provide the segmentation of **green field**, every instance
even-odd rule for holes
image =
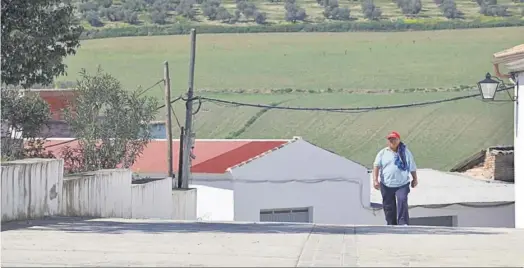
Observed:
[[[524,42],[524,27],[505,28],[391,33],[303,33],[281,34],[207,34],[197,36],[197,49],[195,83],[198,89],[226,90],[239,89],[280,89],[285,88],[315,90],[338,89],[377,90],[420,88],[446,88],[463,85],[474,85],[488,71],[492,71],[491,57],[493,53]],[[157,36],[104,39],[83,41],[77,55],[66,58],[69,75],[58,80],[75,80],[82,67],[94,71],[98,65],[118,78],[125,86],[132,87],[139,85],[147,87],[163,77],[163,61],[170,61],[173,89],[179,92],[187,88],[189,53],[189,36]]]
[[[204,35],[198,36],[195,84],[198,95],[213,96],[224,99],[265,104],[285,101],[282,106],[323,107],[354,107],[399,104],[453,97],[472,93],[464,87],[462,92],[454,92],[451,88],[463,85],[473,85],[492,69],[490,62],[493,53],[524,42],[524,28],[506,28],[423,32],[381,33],[344,33]],[[206,102],[195,118],[197,138],[289,138],[299,135],[314,143],[369,166],[377,150],[384,145],[384,135],[391,130],[399,130],[416,155],[420,167],[448,169],[464,158],[485,147],[513,142],[513,103],[484,103],[476,98],[449,103],[415,108],[354,114],[286,111],[271,111],[256,115],[261,110],[253,108],[229,107]],[[174,97],[186,90],[189,56],[189,36],[162,36],[107,39],[84,41],[77,55],[67,58],[69,76],[60,78],[63,82],[74,80],[82,67],[92,71],[100,64],[104,70],[114,75],[127,87],[149,86],[163,77],[163,60],[168,60],[170,64]],[[439,87],[444,92],[422,93],[383,93],[384,90],[394,89],[405,92],[417,88],[431,90]],[[304,89],[303,93],[271,94],[271,89]],[[161,99],[162,90],[159,85],[147,93]],[[177,102],[176,109],[179,118],[183,119],[183,105]],[[238,89],[247,90],[244,94],[227,93]]]

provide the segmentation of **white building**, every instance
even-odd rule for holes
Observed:
[[[459,173],[443,172],[430,169],[419,169],[417,173],[419,178],[419,185],[411,191],[408,197],[410,218],[410,225],[474,227],[514,227],[515,213],[514,184],[485,179],[477,179]],[[372,189],[371,194],[372,207],[381,207],[381,198],[380,191]],[[378,218],[369,223],[380,223],[384,217],[381,209],[377,214]]]
[[[515,150],[514,154],[515,166],[515,227],[520,228],[524,228],[524,140],[523,136],[524,130],[524,116],[523,107],[519,105],[518,94],[524,92],[524,44],[522,44],[512,48],[493,54],[493,61],[496,71],[496,75],[500,78],[507,78],[509,75],[500,74],[499,65],[503,65],[509,72],[513,73],[513,78],[515,85],[514,95],[516,99],[515,104],[515,111],[514,116],[515,120],[514,135],[514,144]]]
[[[308,142],[300,138],[287,140],[196,140],[194,151],[196,158],[191,165],[192,175],[190,187],[197,188],[197,218],[206,221],[231,221],[254,222],[264,221],[279,222],[305,222],[335,224],[359,224],[382,225],[386,223],[380,205],[380,192],[371,188],[371,180],[366,167]],[[475,179],[456,173],[449,173],[423,169],[418,171],[420,179],[419,186],[411,191],[410,198],[412,225],[423,225],[485,227],[514,227],[514,192],[513,184],[497,183]],[[167,140],[156,140],[148,144],[141,156],[132,167],[133,171],[152,177],[164,177],[167,168],[166,153]],[[178,141],[173,141],[174,155],[177,156]],[[175,156],[174,166],[177,167],[178,160]]]

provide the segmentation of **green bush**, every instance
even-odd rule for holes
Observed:
[[[84,31],[82,39],[93,39],[132,36],[177,35],[188,34],[192,27],[196,29],[198,33],[260,33],[283,32],[380,32],[436,30],[476,28],[510,27],[524,26],[524,20],[516,18],[506,18],[501,20],[479,21],[481,20],[467,21],[457,20],[407,23],[403,20],[393,21],[366,21],[362,22],[346,21],[312,24],[289,24],[267,25],[241,26],[231,25],[227,26],[215,25],[195,25],[191,23],[182,23],[174,25],[163,26],[159,25],[131,26],[116,28],[91,29]]]

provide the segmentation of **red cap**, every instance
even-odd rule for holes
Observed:
[[[387,135],[388,140],[390,138],[395,138],[400,139],[400,136],[398,132],[394,131],[391,132],[391,133]]]

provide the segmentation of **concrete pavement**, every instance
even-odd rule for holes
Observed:
[[[212,223],[109,219],[87,220],[68,218],[57,218],[45,220],[2,224],[1,243],[1,267],[26,266],[151,266],[274,266],[286,267],[303,266],[474,266],[480,267],[522,266],[524,262],[524,230],[508,229],[496,229],[428,227],[340,226],[276,223],[272,224]]]

